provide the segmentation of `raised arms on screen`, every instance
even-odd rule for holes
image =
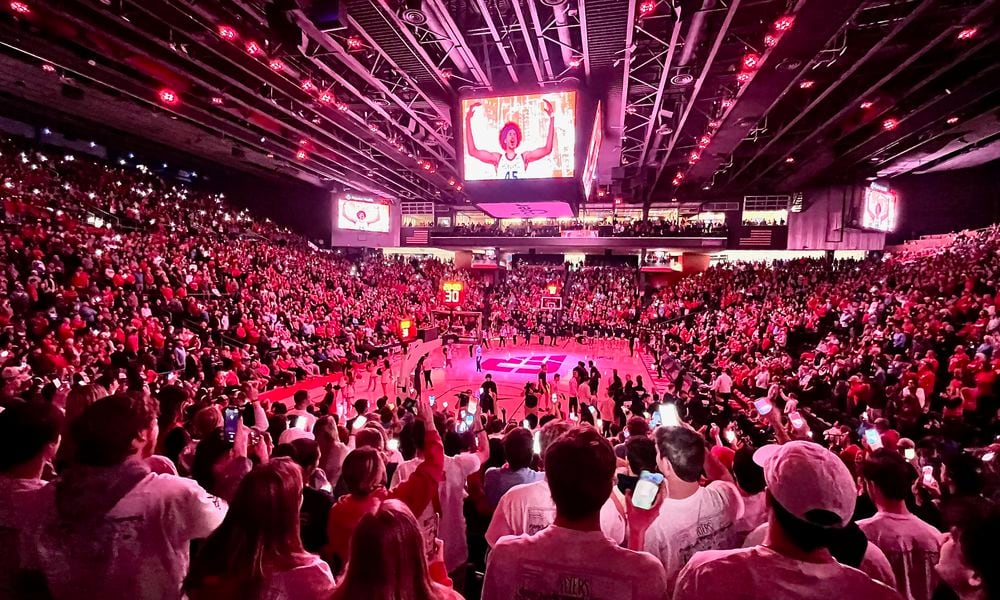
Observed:
[[[523,152],[523,159],[526,167],[532,162],[536,161],[548,155],[553,151],[555,134],[553,110],[552,104],[547,100],[542,100],[542,106],[543,110],[549,117],[548,131],[546,141],[544,147]]]
[[[497,167],[499,163],[501,155],[500,153],[482,150],[476,147],[473,134],[471,128],[471,122],[475,109],[482,104],[477,102],[469,107],[465,117],[465,141],[468,154],[474,158]]]

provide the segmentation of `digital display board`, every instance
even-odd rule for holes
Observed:
[[[469,181],[570,178],[576,175],[575,163],[577,94],[574,90],[550,93],[462,99],[461,106],[464,180]]]
[[[336,227],[340,229],[368,232],[385,233],[390,232],[390,206],[373,197],[360,196],[352,194],[345,194],[339,198],[337,210]]]
[[[602,105],[598,103],[592,131],[582,178],[583,188],[585,197],[589,198],[591,190],[596,179],[596,175],[598,159],[600,148],[603,141],[603,126]]]
[[[861,220],[861,228],[885,232],[893,231],[896,225],[897,209],[897,198],[895,193],[885,188],[876,189],[872,186],[864,190]]]
[[[453,309],[458,307],[465,301],[465,286],[463,282],[459,281],[444,281],[441,287],[442,303],[446,306]]]

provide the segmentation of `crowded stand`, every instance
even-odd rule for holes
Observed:
[[[439,236],[488,237],[550,237],[591,235],[598,237],[725,237],[727,233],[725,223],[704,222],[687,220],[672,220],[664,218],[632,219],[610,217],[603,220],[576,221],[571,219],[560,219],[557,224],[534,223],[528,219],[520,223],[504,225],[499,222],[488,224],[464,224],[449,228],[436,228],[434,234]]]
[[[964,233],[932,253],[883,255],[860,261],[802,260],[722,264],[655,290],[641,291],[635,267],[577,267],[516,264],[496,282],[485,282],[442,260],[392,258],[373,251],[358,257],[316,250],[288,231],[228,205],[220,197],[179,188],[146,172],[64,157],[8,140],[0,150],[3,201],[0,438],[0,528],[4,545],[0,597],[257,598],[800,598],[993,598],[1000,592],[996,578],[998,394],[1000,367],[1000,227]],[[629,352],[651,355],[659,384],[591,362],[524,388],[525,421],[498,417],[496,387],[487,376],[478,397],[463,393],[450,409],[420,386],[392,380],[388,359],[402,350],[393,326],[401,316],[447,333],[454,325],[437,294],[442,280],[466,283],[465,309],[483,312],[482,326],[462,324],[482,345],[551,345],[584,335],[627,340]],[[565,303],[563,311],[540,308],[551,287]],[[641,224],[621,232],[661,235]],[[267,394],[294,389],[289,403]]]

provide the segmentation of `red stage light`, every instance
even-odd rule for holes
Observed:
[[[882,122],[882,129],[889,131],[895,129],[898,125],[898,120],[894,118],[888,118]]]
[[[269,62],[270,68],[275,71],[280,71],[284,70],[285,66],[282,60],[275,58]]]
[[[737,74],[737,82],[741,84],[748,82],[751,78],[751,73],[746,71],[742,71]]]
[[[644,0],[640,3],[639,8],[640,17],[644,17],[648,16],[654,12],[656,8],[656,0]]]
[[[52,73],[56,72],[56,68],[53,65],[46,63],[42,65],[43,72],[44,71],[48,73]]]
[[[712,139],[710,135],[706,134],[701,136],[698,140],[697,145],[702,148],[707,147],[710,143]]]
[[[336,105],[337,110],[346,112],[349,108],[348,104],[344,102],[337,102]]]
[[[754,53],[749,53],[743,56],[742,63],[745,69],[752,70],[756,69],[760,64],[760,56]]]
[[[295,155],[296,159],[300,161],[304,161],[306,160],[308,155],[307,154],[304,150],[298,150]]]
[[[735,103],[735,99],[729,98],[728,98],[721,101],[721,105],[723,109],[727,109],[732,107]]]
[[[765,35],[763,40],[766,47],[772,47],[776,46],[779,40],[779,37],[769,33]]]
[[[701,156],[699,152],[697,151],[693,151],[689,154],[688,161],[690,164],[694,164],[699,161]]]
[[[220,96],[213,96],[211,99],[212,104],[215,105],[223,105],[224,103],[224,98]]]
[[[802,89],[810,89],[814,87],[815,86],[815,82],[811,80],[803,80],[799,82],[799,88]]]
[[[311,80],[306,80],[301,83],[301,89],[307,92],[311,92],[315,90],[315,86]]]
[[[9,5],[11,10],[15,13],[23,15],[28,15],[31,13],[31,9],[27,3],[14,0]]]
[[[325,104],[329,104],[333,102],[334,98],[333,93],[327,90],[321,93],[318,98],[319,102]]]
[[[353,35],[346,39],[346,46],[349,51],[355,51],[360,50],[363,46],[363,41],[359,36]]]
[[[460,184],[455,187],[456,191],[462,191],[464,186],[461,184]]]
[[[860,104],[860,108],[864,110],[870,109],[874,104],[872,101],[864,101]]]
[[[171,106],[175,105],[179,103],[179,97],[176,92],[168,88],[164,88],[159,91],[158,95],[161,102],[167,105]]]
[[[227,25],[220,25],[218,28],[218,35],[223,39],[230,42],[235,41],[238,37],[237,31],[233,28]]]
[[[262,54],[263,52],[259,45],[254,41],[247,41],[245,49],[247,53],[252,56],[257,56]]]
[[[946,121],[947,124],[952,125],[957,124],[955,123],[959,122],[959,117],[955,116],[951,116],[953,117],[949,117]]]
[[[968,27],[961,30],[957,35],[957,39],[964,41],[969,40],[975,37],[978,31],[977,27]]]
[[[453,178],[449,178],[448,181],[448,185],[454,187],[456,184],[457,183],[455,179]]]
[[[785,32],[791,29],[794,23],[795,18],[791,15],[786,15],[779,18],[774,22],[773,26],[776,31],[781,32]]]

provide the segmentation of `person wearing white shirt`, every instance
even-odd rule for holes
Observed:
[[[764,469],[769,510],[768,530],[764,544],[745,549],[697,552],[678,575],[672,600],[700,600],[710,598],[724,598],[728,600],[826,600],[830,598],[847,598],[861,600],[899,600],[899,595],[891,588],[872,579],[861,571],[837,562],[828,549],[834,538],[851,520],[857,497],[854,481],[849,471],[837,455],[812,442],[794,441],[779,445],[764,446],[755,453],[755,459]]]
[[[287,412],[286,417],[288,420],[291,428],[301,429],[308,432],[311,432],[318,418],[306,410],[310,403],[309,394],[307,390],[298,390],[293,394],[294,409]]]
[[[595,600],[661,600],[667,597],[665,574],[658,560],[649,554],[621,548],[604,534],[601,523],[601,511],[612,491],[617,459],[611,444],[590,426],[579,426],[557,438],[545,452],[545,468],[552,500],[557,508],[554,523],[533,535],[505,536],[498,540],[488,558],[482,592],[482,600],[506,600],[514,598],[587,598]]]
[[[722,398],[727,398],[731,395],[732,389],[732,377],[723,369],[713,383],[711,389]]]
[[[727,469],[706,449],[704,438],[698,433],[686,427],[659,427],[653,432],[657,448],[657,464],[664,477],[663,499],[657,516],[648,529],[639,537],[629,536],[629,547],[642,549],[659,558],[664,567],[670,590],[677,574],[696,551],[733,548],[732,526],[744,511],[743,500]],[[698,481],[704,471],[710,481],[709,485],[701,486]]]
[[[468,477],[479,470],[481,466],[489,457],[489,439],[477,418],[475,428],[477,449],[476,453],[461,453],[455,456],[446,456],[444,462],[444,478],[439,487],[439,494],[441,514],[438,536],[444,543],[444,562],[449,573],[455,573],[456,584],[459,588],[462,573],[456,573],[468,560],[468,547],[466,535],[466,522],[463,510],[463,505],[466,494],[466,481]],[[421,447],[418,440],[418,456],[413,459],[400,463],[392,477],[390,489],[405,481],[412,475],[423,460]],[[418,522],[423,522],[428,515],[417,515]],[[421,431],[414,439],[422,440],[423,436]],[[430,505],[426,511],[434,511],[434,506]]]
[[[34,500],[34,518],[23,526],[21,545],[22,568],[36,575],[32,580],[43,581],[48,593],[56,600],[85,598],[176,599],[188,567],[190,541],[207,536],[221,523],[227,508],[223,501],[209,494],[193,480],[150,472],[143,459],[151,455],[158,433],[156,421],[158,409],[155,399],[122,395],[105,398],[86,408],[71,428],[76,461],[57,481],[39,490]]]
[[[868,538],[885,553],[893,569],[899,593],[909,600],[928,600],[933,596],[938,580],[934,567],[938,561],[940,548],[944,541],[943,534],[911,513],[906,506],[905,500],[910,494],[915,474],[911,465],[897,452],[881,448],[868,456],[861,467],[861,472],[868,494],[878,509],[873,517],[857,521],[858,525]]]

